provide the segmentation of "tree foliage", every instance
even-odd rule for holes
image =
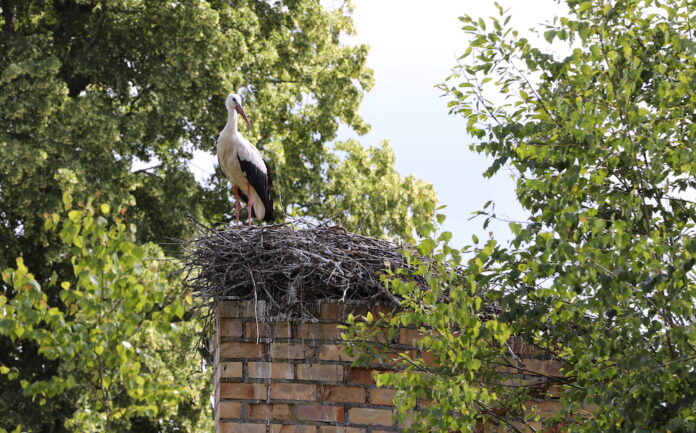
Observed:
[[[101,201],[126,210],[122,222],[136,225],[139,246],[153,241],[165,247],[172,238],[185,238],[190,232],[187,213],[209,224],[232,220],[234,207],[229,199],[230,186],[219,171],[202,185],[197,182],[189,164],[194,151],[214,152],[216,139],[226,120],[224,97],[232,91],[241,91],[254,126],[243,133],[263,151],[275,176],[276,214],[303,215],[343,221],[347,228],[377,235],[410,236],[417,219],[432,212],[435,199],[432,188],[412,178],[401,179],[393,170],[393,154],[385,149],[367,151],[357,144],[343,149],[331,144],[341,123],[363,134],[369,128],[356,112],[363,93],[372,86],[372,73],[365,65],[367,47],[342,45],[341,39],[352,32],[350,3],[337,1],[330,11],[317,0],[261,1],[48,0],[1,0],[0,5],[0,201],[0,269],[13,267],[20,256],[50,305],[64,315],[72,314],[61,296],[61,287],[51,282],[73,280],[72,256],[57,230],[44,230],[45,216],[63,213],[62,195],[67,190],[77,203],[101,193]],[[41,348],[45,341],[6,333],[0,340],[0,365],[13,366],[12,377],[0,375],[0,413],[13,415],[0,419],[0,428],[14,429],[17,422],[32,431],[64,431],[78,405],[72,398],[45,398],[45,404],[36,406],[30,386],[21,390],[19,383],[44,383],[72,369],[73,361]],[[200,394],[167,423],[157,423],[173,412],[158,405],[157,415],[129,412],[111,427],[144,431],[188,430],[183,411],[199,412]],[[91,400],[89,410],[104,414],[144,403],[121,388],[124,400],[112,408]],[[336,200],[337,186],[361,189],[364,200]],[[13,284],[0,282],[0,293],[10,302],[24,293]],[[33,322],[45,327],[55,322],[39,308]],[[143,370],[161,371],[156,357],[139,361]],[[185,336],[173,329],[168,337],[177,348],[184,344]],[[363,186],[380,179],[375,173],[385,173],[390,179],[380,188]],[[385,218],[366,219],[368,202],[374,215],[384,212]],[[342,184],[341,176],[356,175],[354,182]],[[182,366],[171,374],[187,375],[190,371]],[[372,170],[354,170],[356,160]],[[111,332],[112,344],[126,336]],[[88,373],[72,377],[91,381]],[[357,197],[358,191],[339,192]]]
[[[494,157],[488,176],[510,166],[517,175],[516,197],[529,213],[529,221],[509,224],[515,239],[505,248],[490,241],[471,252],[460,277],[425,267],[420,271],[432,279],[431,287],[449,286],[451,302],[464,305],[464,314],[436,302],[437,297],[407,290],[406,312],[389,322],[429,327],[436,335],[422,343],[441,363],[428,378],[396,383],[400,389],[414,389],[424,396],[435,390],[435,407],[425,410],[425,425],[472,431],[471,411],[479,411],[481,420],[502,424],[513,430],[535,419],[522,404],[525,390],[500,388],[487,380],[501,360],[489,336],[455,332],[472,326],[480,305],[495,305],[500,311],[492,317],[495,338],[505,336],[499,325],[565,362],[561,413],[555,414],[566,432],[683,432],[696,430],[696,324],[695,223],[696,160],[692,144],[696,138],[696,57],[694,4],[687,0],[595,0],[589,1],[567,0],[571,14],[548,25],[543,34],[547,41],[566,48],[567,55],[558,55],[521,37],[510,25],[506,12],[488,20],[463,17],[464,29],[472,38],[454,75],[442,87],[451,95],[451,111],[468,119],[468,131],[476,140],[471,149]],[[426,238],[427,249],[447,255],[447,247]],[[440,383],[449,383],[450,393],[437,393]],[[495,397],[477,395],[485,387],[496,392]],[[496,404],[495,414],[486,410],[490,401]],[[487,210],[479,212],[488,219],[496,216]],[[456,420],[458,413],[466,418],[463,426]],[[472,355],[478,362],[466,362]]]
[[[339,154],[330,158],[327,173],[327,182],[324,199],[313,214],[325,215],[362,234],[380,237],[383,233],[400,234],[407,238],[415,236],[417,227],[431,220],[435,210],[434,191],[431,185],[410,175],[404,178],[395,170],[395,156],[388,142],[384,141],[379,147],[365,148],[355,141],[337,143],[335,147]],[[347,207],[352,212],[344,212]]]
[[[482,423],[492,420],[497,424],[512,427],[525,422],[521,406],[526,400],[524,388],[512,388],[500,373],[501,369],[514,368],[514,361],[509,360],[506,342],[512,333],[510,324],[493,316],[490,310],[485,308],[486,290],[493,282],[495,274],[490,271],[500,263],[501,251],[495,240],[490,240],[481,248],[466,247],[460,250],[450,245],[451,233],[447,232],[433,235],[440,224],[424,224],[419,228],[422,238],[414,252],[407,253],[408,269],[399,269],[394,273],[387,271],[384,281],[391,292],[403,299],[400,310],[393,313],[350,318],[343,336],[350,344],[349,349],[356,357],[356,364],[373,364],[375,360],[395,365],[397,372],[380,373],[376,377],[376,385],[393,387],[398,390],[395,400],[398,421],[408,425],[407,432],[445,431],[472,432]],[[411,350],[381,342],[394,341],[397,329],[418,329],[416,348],[429,353],[428,357],[416,356]],[[508,418],[500,416],[502,407],[515,413]],[[425,287],[415,281],[414,276],[425,279]],[[530,422],[536,416],[530,409],[526,414]],[[438,223],[444,222],[444,215],[438,215]],[[472,256],[462,264],[464,255]]]
[[[179,285],[168,275],[173,269],[158,246],[152,243],[141,246],[134,243],[135,227],[124,222],[120,212],[112,212],[108,204],[91,202],[82,207],[72,208],[71,198],[68,192],[63,198],[65,212],[45,215],[45,227],[57,233],[68,249],[74,276],[62,282],[56,275],[44,286],[38,283],[20,257],[15,268],[2,271],[3,282],[12,286],[15,295],[10,299],[0,294],[3,316],[0,322],[0,333],[21,347],[34,347],[38,355],[57,366],[56,372],[28,378],[22,373],[21,359],[0,367],[0,372],[12,379],[19,378],[24,395],[30,397],[35,405],[46,406],[62,413],[66,429],[86,432],[141,431],[142,425],[161,426],[159,431],[169,431],[168,426],[189,431],[212,428],[209,407],[205,400],[209,391],[208,370],[200,370],[200,362],[192,349],[200,331],[195,321],[184,319],[189,306],[193,301],[190,295],[183,296]],[[3,425],[27,427],[23,422],[21,409],[4,412]],[[59,299],[54,302],[48,295],[57,291]]]
[[[185,212],[212,222],[230,217],[229,185],[218,172],[207,186],[197,184],[187,164],[194,150],[214,152],[214,142],[226,120],[224,96],[241,88],[254,128],[244,133],[264,152],[276,177],[275,190],[284,211],[324,218],[353,215],[360,208],[340,206],[325,216],[321,205],[328,193],[326,168],[336,149],[328,145],[341,121],[362,134],[369,129],[356,112],[363,92],[372,86],[372,72],[364,66],[368,47],[340,45],[340,36],[353,32],[349,5],[342,3],[329,12],[314,0],[269,3],[260,1],[224,2],[159,2],[153,1],[59,2],[33,1],[3,1],[0,39],[3,67],[0,76],[0,146],[5,157],[0,166],[2,229],[0,240],[8,249],[2,260],[8,266],[21,251],[41,265],[46,257],[41,252],[45,239],[38,239],[42,212],[53,212],[60,206],[60,193],[55,178],[60,169],[72,169],[86,195],[98,189],[117,203],[129,196],[137,198],[130,217],[138,224],[141,240],[159,240],[186,235]],[[395,184],[396,193],[413,187],[409,182]],[[427,208],[435,199],[431,193],[421,203]],[[383,227],[369,226],[371,232],[386,233]],[[151,167],[132,171],[134,162]],[[390,232],[394,235],[411,235],[403,232]]]

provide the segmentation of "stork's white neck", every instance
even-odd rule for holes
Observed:
[[[238,115],[236,111],[234,110],[228,110],[228,119],[225,128],[226,129],[234,133],[238,133]]]

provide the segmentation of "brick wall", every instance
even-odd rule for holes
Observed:
[[[215,412],[217,433],[381,433],[401,431],[392,420],[392,408],[393,390],[377,388],[372,377],[373,369],[351,367],[352,358],[345,352],[337,326],[349,313],[366,314],[367,306],[358,304],[318,303],[315,307],[319,322],[279,321],[264,317],[265,305],[263,301],[224,301],[219,303],[216,315],[216,333],[211,341],[215,356]],[[544,374],[558,374],[559,364],[555,361],[534,359],[533,351],[518,342],[513,350],[527,356],[520,361],[525,364],[523,374],[517,375],[525,380],[535,380],[535,371]],[[546,395],[530,403],[546,414],[556,412],[559,403]],[[402,329],[396,343],[406,350],[418,338],[414,330]],[[373,312],[380,307],[371,307]]]

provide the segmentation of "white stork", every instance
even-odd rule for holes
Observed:
[[[236,218],[238,223],[240,219],[240,195],[248,205],[248,223],[251,227],[252,215],[270,223],[274,220],[271,192],[271,178],[269,170],[258,149],[238,132],[238,112],[243,117],[248,127],[252,127],[242,106],[240,96],[236,94],[229,94],[226,99],[226,106],[228,113],[228,120],[217,141],[217,153],[219,164],[224,174],[232,184],[236,202]]]

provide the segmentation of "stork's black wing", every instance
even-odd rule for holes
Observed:
[[[265,174],[262,169],[254,164],[250,161],[244,160],[237,156],[241,169],[245,174],[249,182],[261,199],[264,205],[265,211],[264,221],[269,222],[273,222],[275,218],[273,214],[273,205],[271,193],[271,185],[272,183],[270,171],[266,162],[263,160],[266,170]]]

